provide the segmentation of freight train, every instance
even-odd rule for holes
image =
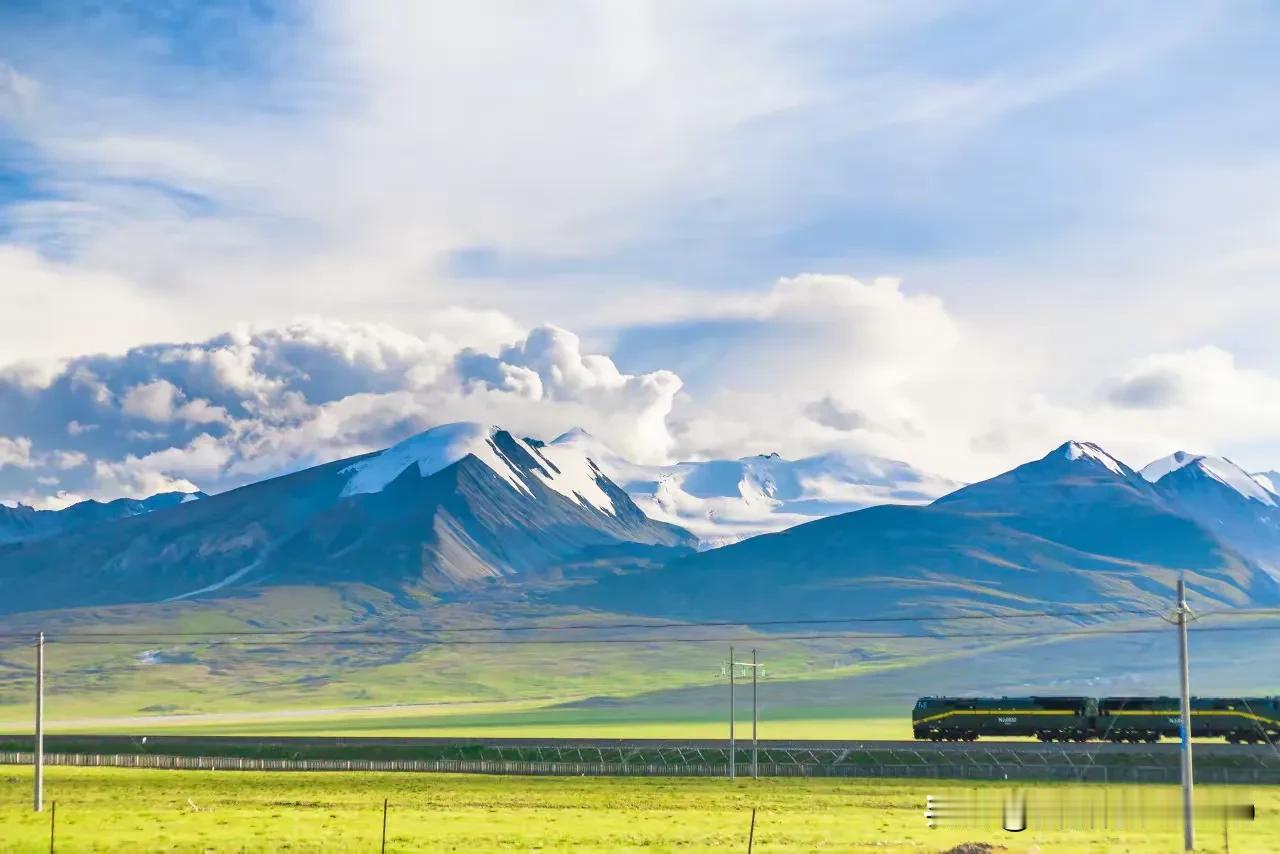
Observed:
[[[1114,742],[1155,742],[1166,736],[1180,737],[1180,700],[1175,697],[1118,697],[1035,696],[990,698],[923,697],[918,700],[912,714],[914,738],[936,741],[973,741],[982,736],[1035,737],[1043,741],[1069,741],[1104,740]],[[1195,698],[1191,698],[1191,735],[1196,738],[1222,737],[1231,743],[1271,742],[1280,739],[1280,697]]]

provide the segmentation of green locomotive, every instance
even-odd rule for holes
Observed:
[[[916,738],[936,741],[949,740],[973,741],[982,736],[1033,736],[1045,741],[1084,741],[1090,737],[1094,720],[1098,714],[1097,700],[1087,697],[1032,697],[973,698],[924,697],[918,700],[913,711],[913,730]]]
[[[1210,738],[1221,737],[1232,743],[1254,743],[1268,741],[1280,736],[1280,698],[1208,698],[1192,697],[1191,702],[1191,733],[1193,737]],[[1099,712],[1094,728],[1096,738],[1116,742],[1154,742],[1163,737],[1180,737],[1180,700],[1175,697],[1107,697],[1099,701]]]
[[[1180,736],[1180,700],[1172,697],[1028,697],[975,698],[923,697],[916,702],[912,716],[914,738],[938,741],[972,741],[982,736],[1035,737],[1043,741],[1083,741],[1095,739],[1117,742],[1155,742],[1164,737]],[[1201,738],[1224,737],[1229,743],[1254,743],[1280,740],[1280,697],[1246,698],[1196,698],[1191,699],[1191,736]]]

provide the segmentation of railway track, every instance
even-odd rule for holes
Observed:
[[[176,735],[141,733],[133,734],[50,734],[45,737],[46,750],[56,750],[60,746],[97,745],[115,752],[162,752],[167,748],[260,748],[269,746],[295,749],[318,748],[381,748],[401,750],[464,749],[626,749],[639,751],[658,750],[728,750],[728,739],[636,739],[614,738],[444,737]],[[1103,741],[1048,743],[1031,740],[982,739],[974,742],[934,742],[923,740],[761,740],[757,743],[760,751],[784,750],[843,751],[926,750],[931,753],[963,755],[986,750],[1008,751],[1029,755],[1153,754],[1178,752],[1180,744],[1172,739],[1152,744],[1111,743]],[[1231,755],[1274,754],[1280,757],[1280,745],[1203,742],[1193,746],[1197,755]],[[30,736],[0,736],[0,743],[10,745],[30,744]],[[736,746],[739,751],[750,749],[750,740],[737,738]]]

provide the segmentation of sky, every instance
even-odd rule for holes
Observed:
[[[891,457],[955,480],[987,478],[1071,439],[1097,442],[1135,467],[1178,449],[1227,455],[1250,470],[1280,469],[1280,107],[1276,103],[1280,9],[1268,2],[686,2],[394,4],[353,0],[101,2],[0,3],[0,500],[44,507],[173,489],[216,490],[385,446],[441,422],[476,419],[545,439],[579,425],[638,463],[838,449]]]

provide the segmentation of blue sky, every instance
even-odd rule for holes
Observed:
[[[433,421],[472,416],[544,433],[581,421],[633,455],[652,459],[845,448],[901,458],[954,478],[989,475],[1070,437],[1099,441],[1132,464],[1179,448],[1231,454],[1251,469],[1280,468],[1280,351],[1273,339],[1280,257],[1280,111],[1274,105],[1280,11],[1269,3],[614,3],[391,5],[323,2],[7,3],[0,10],[0,296],[9,307],[0,324],[0,500],[112,494],[182,482],[211,489],[391,440]],[[142,347],[163,343],[243,367],[205,385]],[[860,429],[841,430],[807,416],[823,400],[860,415]],[[499,360],[472,377],[470,351]],[[548,324],[572,338],[536,336]]]

